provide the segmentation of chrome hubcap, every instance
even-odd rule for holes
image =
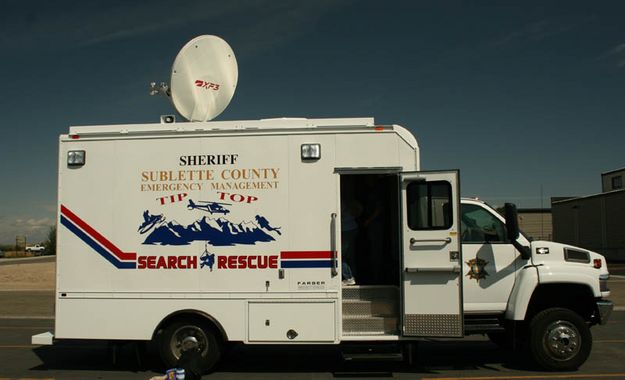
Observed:
[[[208,349],[208,340],[204,331],[200,328],[196,326],[190,325],[186,325],[180,327],[174,332],[170,341],[170,348],[174,355],[177,360],[180,357],[182,349],[182,341],[187,337],[192,336],[196,338],[198,342],[198,346],[202,356],[206,356]]]
[[[552,358],[559,361],[564,361],[569,360],[577,355],[581,346],[581,337],[576,327],[571,322],[559,320],[550,324],[547,329],[543,339],[544,346]]]

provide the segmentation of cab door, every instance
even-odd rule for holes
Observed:
[[[463,337],[462,276],[460,272],[462,258],[459,231],[460,222],[459,217],[459,171],[442,171],[440,172],[424,172],[402,173],[401,180],[402,224],[402,307],[403,311],[402,328],[404,336],[425,337]]]

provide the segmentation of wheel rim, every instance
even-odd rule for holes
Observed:
[[[554,360],[561,361],[566,361],[572,359],[579,353],[581,346],[581,337],[579,332],[575,325],[570,322],[562,320],[558,320],[549,325],[544,335],[543,344],[547,352]]]
[[[192,336],[196,338],[198,342],[198,346],[202,356],[205,357],[207,354],[209,348],[208,345],[208,339],[205,332],[200,328],[196,326],[190,325],[182,326],[175,330],[170,341],[170,349],[176,359],[179,359],[181,354],[182,348],[182,341],[187,337]]]

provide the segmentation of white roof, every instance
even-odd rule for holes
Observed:
[[[374,118],[370,117],[363,118],[337,118],[317,119],[295,118],[278,118],[254,120],[230,121],[190,122],[180,122],[165,124],[161,123],[143,124],[99,125],[87,126],[71,126],[69,132],[70,135],[103,135],[137,133],[163,133],[220,131],[254,129],[270,130],[275,129],[302,129],[325,128],[346,128],[353,127],[357,128],[370,127],[374,127]]]

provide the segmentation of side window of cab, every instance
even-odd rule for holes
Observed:
[[[507,243],[505,225],[494,215],[487,210],[477,205],[471,204],[461,204],[461,235],[463,243]]]

